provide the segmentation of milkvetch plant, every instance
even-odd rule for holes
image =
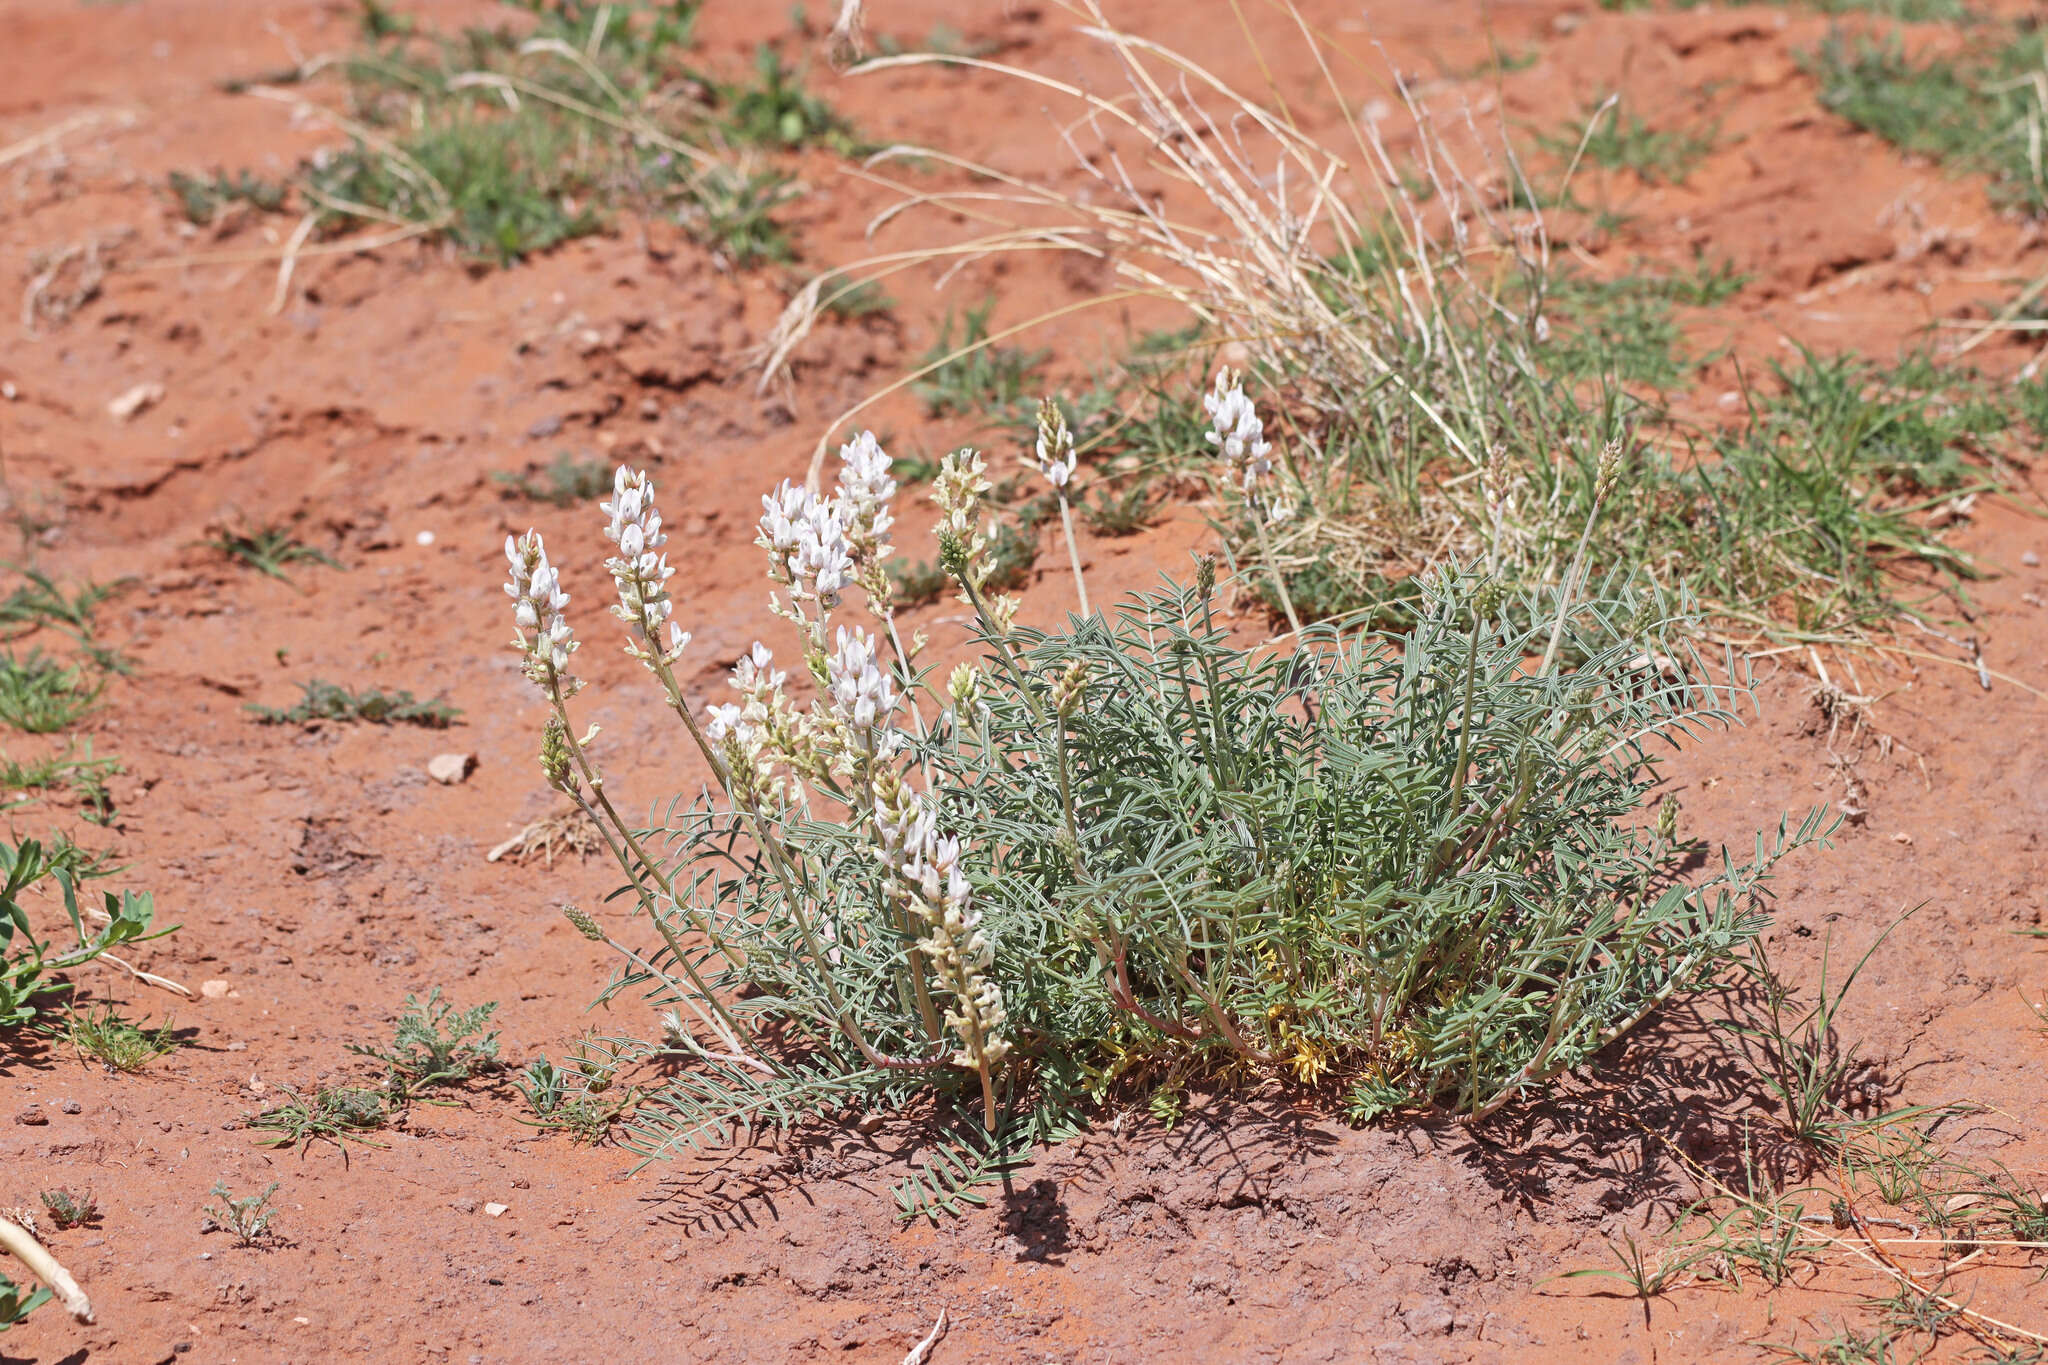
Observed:
[[[984,463],[972,450],[947,456],[934,483],[940,559],[973,615],[970,659],[937,661],[898,631],[886,573],[894,484],[879,444],[865,433],[841,449],[838,484],[826,494],[786,483],[764,498],[759,537],[795,663],[757,642],[732,668],[733,699],[699,707],[673,671],[685,649],[651,480],[621,467],[604,514],[626,651],[646,667],[714,778],[703,797],[658,805],[645,825],[622,816],[576,705],[569,599],[536,533],[506,542],[524,671],[551,704],[540,748],[545,779],[586,812],[625,873],[623,918],[570,912],[577,929],[621,957],[604,999],[638,993],[661,1022],[650,1038],[606,1041],[622,1063],[658,1054],[682,1063],[626,1120],[627,1140],[648,1157],[844,1110],[953,1109],[979,1118],[983,1153],[1071,1130],[1092,1105],[1198,1069],[1218,1078],[1289,1080],[1361,1119],[1412,1108],[1480,1120],[1589,1058],[1665,1000],[1712,983],[1762,929],[1769,871],[1785,852],[1827,837],[1819,813],[1758,840],[1755,857],[1688,884],[1674,807],[1650,808],[1659,746],[1731,719],[1744,685],[1727,658],[1714,674],[1684,641],[1687,604],[1615,577],[1582,583],[1583,549],[1538,604],[1474,570],[1446,566],[1422,576],[1416,624],[1399,640],[1314,626],[1269,645],[1243,645],[1216,618],[1214,568],[1046,630],[1017,624],[1015,601],[989,593]],[[1269,517],[1271,470],[1256,413],[1227,375],[1207,403],[1220,455]],[[1049,420],[1044,464],[1056,487],[1069,453]]]

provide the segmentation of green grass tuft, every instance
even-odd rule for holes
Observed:
[[[1910,153],[1925,156],[1953,170],[1988,176],[1993,203],[2039,215],[2048,211],[2048,176],[2044,176],[2040,149],[2048,131],[2048,98],[2038,81],[2048,58],[2048,35],[2038,30],[2013,33],[2002,40],[1978,43],[1955,58],[1910,59],[1896,38],[1884,43],[1834,32],[1807,59],[1826,107]]]

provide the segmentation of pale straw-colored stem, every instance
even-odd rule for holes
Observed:
[[[0,1249],[14,1256],[34,1275],[46,1284],[65,1309],[78,1323],[91,1324],[95,1319],[89,1299],[66,1269],[25,1229],[0,1216]]]

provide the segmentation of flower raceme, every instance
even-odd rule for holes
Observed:
[[[1263,505],[1269,521],[1284,521],[1293,510],[1285,501],[1264,492],[1274,470],[1270,443],[1264,438],[1263,423],[1237,375],[1227,367],[1219,369],[1211,392],[1202,401],[1211,426],[1206,436],[1239,485],[1240,492],[1256,506]]]
[[[564,671],[577,643],[563,612],[571,598],[561,587],[558,573],[549,563],[541,536],[531,529],[520,538],[507,537],[505,549],[511,572],[505,590],[515,603],[516,645],[528,656],[529,667]],[[533,640],[527,640],[527,631],[535,632]]]
[[[1064,496],[1077,467],[1078,456],[1074,438],[1057,403],[1049,397],[1041,401],[1034,452],[1036,467],[1049,483]]]
[[[667,539],[654,500],[654,485],[644,471],[632,471],[622,464],[615,473],[613,501],[599,505],[610,518],[604,535],[618,550],[605,564],[616,584],[619,602],[612,610],[622,621],[639,628],[648,650],[661,653],[665,662],[673,662],[687,645],[691,636],[672,620],[673,606],[665,585],[674,572],[660,551]],[[669,641],[665,651],[660,642],[662,625],[668,625]],[[639,647],[628,644],[628,652],[643,658],[649,657]]]
[[[814,601],[827,610],[838,606],[844,588],[855,580],[855,564],[842,507],[837,498],[823,498],[785,479],[773,494],[764,495],[757,543],[771,554],[770,578],[790,586],[796,599]]]

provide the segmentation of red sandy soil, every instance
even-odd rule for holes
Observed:
[[[518,675],[501,584],[504,535],[539,525],[583,604],[601,602],[599,514],[509,501],[489,476],[570,449],[653,463],[678,543],[698,702],[722,699],[724,670],[764,624],[757,495],[803,467],[833,418],[925,351],[948,307],[997,291],[999,325],[1102,288],[1089,272],[1022,259],[976,265],[938,292],[905,286],[894,319],[822,326],[790,381],[757,398],[745,359],[787,299],[784,273],[726,274],[672,226],[634,221],[507,271],[477,271],[437,246],[302,259],[275,312],[277,222],[187,228],[162,189],[168,171],[250,166],[274,176],[337,134],[217,84],[354,41],[353,7],[295,0],[0,3],[0,146],[82,121],[0,164],[0,277],[26,288],[35,252],[96,241],[109,268],[93,297],[16,335],[0,356],[0,434],[12,507],[52,522],[27,550],[60,581],[134,579],[100,614],[101,635],[139,661],[83,730],[125,764],[108,845],[181,932],[139,955],[150,971],[226,993],[185,1002],[95,969],[84,993],[189,1029],[191,1044],[137,1076],[106,1075],[62,1046],[0,1054],[0,1204],[61,1184],[95,1190],[101,1224],[50,1235],[99,1310],[91,1327],[45,1307],[0,1350],[35,1362],[901,1359],[944,1309],[952,1325],[934,1360],[1752,1360],[1764,1341],[1814,1341],[1874,1286],[1838,1265],[1775,1292],[1697,1287],[1643,1306],[1560,1271],[1609,1263],[1608,1238],[1656,1239],[1694,1189],[1674,1153],[1726,1169],[1770,1116],[1683,1012],[1643,1028],[1560,1095],[1489,1125],[1354,1130],[1287,1094],[1216,1098],[1170,1131],[1131,1114],[1043,1156],[982,1209],[935,1227],[898,1225],[886,1187],[903,1175],[909,1135],[836,1131],[628,1175],[631,1154],[525,1128],[510,1089],[472,1088],[463,1107],[418,1106],[376,1146],[262,1149],[240,1122],[289,1087],[365,1074],[343,1044],[385,1040],[406,991],[497,1002],[509,1060],[558,1051],[582,1029],[645,1030],[634,1011],[585,1013],[612,962],[561,919],[564,901],[597,906],[614,881],[598,860],[487,864],[484,852],[551,807],[532,761],[543,710]],[[1635,219],[1617,239],[1579,243],[1592,269],[1725,255],[1753,282],[1702,326],[1756,372],[1795,341],[1889,358],[1935,319],[1980,316],[2048,266],[2035,228],[1991,214],[1981,185],[1912,163],[1820,110],[1795,58],[1827,21],[1771,7],[1659,16],[1562,3],[1443,4],[1309,9],[1334,44],[1533,125],[1553,127],[1617,84],[1651,123],[1718,122],[1719,145],[1683,189],[1618,188]],[[1990,1109],[1950,1135],[2038,1185],[2047,1156],[2040,1025],[2021,998],[2048,987],[2036,940],[2048,877],[2048,752],[2034,695],[2000,679],[1987,692],[1950,642],[1907,635],[1929,658],[1859,656],[1894,748],[1859,767],[1868,816],[1786,870],[1772,953],[1810,982],[1826,942],[1857,955],[1902,908],[1928,903],[1871,961],[1840,1026],[1888,1101],[1972,1100]],[[1783,811],[1843,797],[1801,656],[1769,659],[1758,721],[1689,750],[1673,774],[1690,835],[1742,845]],[[991,75],[910,71],[844,79],[813,77],[868,136],[928,142],[1029,172],[1070,176],[1041,96]],[[2048,541],[2033,515],[1986,500],[1952,538],[1993,570],[1966,625],[1998,674],[2048,686],[2048,574],[2021,561]],[[584,664],[615,781],[641,802],[696,785],[703,773],[591,610]],[[877,0],[871,24],[913,38],[944,18],[1009,61],[1075,79],[1110,75],[1060,10]],[[247,703],[287,704],[308,675],[444,694],[465,713],[458,729],[255,726]],[[796,220],[812,266],[934,237],[911,218],[871,246],[859,230],[892,196],[811,157]],[[198,542],[231,521],[286,521],[349,567],[294,566],[295,587],[237,569]],[[1207,534],[1187,509],[1143,537],[1085,545],[1097,597],[1183,567]],[[1242,52],[1228,5],[1130,0],[1111,15],[1227,68]],[[200,1209],[216,1180],[244,1193],[279,1181],[277,1242],[249,1250],[203,1231]],[[787,18],[714,7],[701,24],[711,62],[739,63]],[[1052,333],[1075,373],[1112,351],[1126,318],[1081,313]],[[1973,1282],[1979,1308],[2041,1325],[2039,1285],[2012,1271]],[[1466,78],[1487,56],[1486,18],[1502,51],[1538,57],[1498,87]],[[1050,616],[1071,591],[1060,553],[1046,553],[1030,610]],[[425,764],[449,749],[480,757],[466,783],[431,783]],[[151,381],[165,397],[124,424],[107,401]],[[2008,374],[2032,352],[1994,341],[1971,359]],[[492,16],[487,5],[419,5],[433,25]],[[1318,89],[1296,52],[1277,73],[1284,89]],[[1306,124],[1333,129],[1331,102],[1302,94]],[[1703,379],[1703,408],[1735,379],[1725,361]],[[900,406],[875,423],[905,433],[922,419]]]

